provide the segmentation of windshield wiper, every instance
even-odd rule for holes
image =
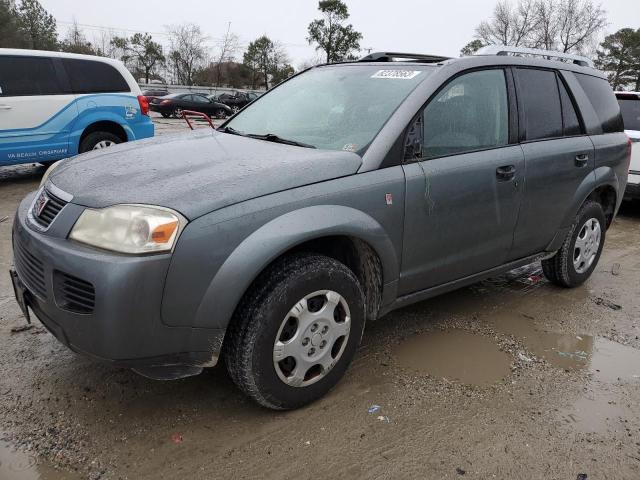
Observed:
[[[257,139],[262,140],[289,145],[315,149],[316,147],[312,145],[287,139],[280,137],[275,134],[269,133],[264,135],[254,134],[246,134],[246,136]]]
[[[224,133],[227,133],[235,135],[243,136],[247,136],[248,135],[244,133],[236,130],[234,128],[230,127],[226,126],[228,127],[220,128],[217,130],[220,131]]]

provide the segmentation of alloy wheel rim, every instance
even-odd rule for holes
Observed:
[[[93,150],[96,150],[110,147],[112,146],[116,143],[110,140],[103,140],[99,142],[93,147]]]
[[[587,271],[592,265],[599,251],[601,241],[602,233],[600,222],[594,218],[587,220],[580,230],[575,242],[573,254],[573,261],[574,267],[577,273],[581,274]]]
[[[324,378],[339,361],[347,345],[350,331],[351,317],[349,307],[344,297],[332,290],[320,290],[307,295],[293,306],[283,320],[277,333],[273,348],[273,364],[279,378],[286,384],[293,387],[306,387]]]

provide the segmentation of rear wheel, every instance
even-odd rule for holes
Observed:
[[[230,326],[223,354],[231,377],[243,392],[265,407],[282,410],[296,408],[314,401],[330,390],[343,376],[351,361],[360,342],[364,327],[364,296],[357,278],[345,265],[331,258],[319,255],[300,254],[282,259],[263,273],[242,301]]]
[[[165,112],[161,112],[162,117],[165,118],[169,118],[173,115],[172,114]]]
[[[96,150],[110,147],[117,144],[122,143],[122,139],[113,133],[109,132],[98,131],[89,134],[81,141],[79,152],[84,153],[92,150]]]
[[[226,118],[226,111],[223,109],[216,109],[214,113],[215,118],[219,119],[223,119]]]
[[[182,118],[183,116],[183,109],[179,107],[176,107],[173,111],[172,115],[176,118]]]
[[[598,203],[593,201],[587,201],[580,209],[572,226],[565,239],[561,248],[554,257],[542,261],[543,272],[550,281],[560,286],[570,288],[578,286],[588,279],[598,263],[604,244],[606,232],[606,220],[602,206]]]

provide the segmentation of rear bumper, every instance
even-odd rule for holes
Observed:
[[[72,350],[106,362],[143,371],[149,367],[184,366],[202,367],[216,365],[224,334],[224,330],[183,327],[169,327],[163,324],[160,313],[165,280],[171,255],[127,256],[98,251],[67,240],[36,231],[28,224],[27,211],[33,196],[29,196],[21,203],[13,227],[14,264],[18,275],[28,290],[27,299],[34,314],[57,339]],[[80,280],[93,287],[93,301],[85,302],[85,312],[69,307],[62,280],[70,277]],[[77,206],[68,204],[54,221],[64,223],[70,221],[63,216],[77,210]]]
[[[155,127],[152,119],[145,115],[145,120],[141,122],[136,123],[131,126],[134,138],[128,140],[139,140],[147,138],[152,138],[155,134]]]

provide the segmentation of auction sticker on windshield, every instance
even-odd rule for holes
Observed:
[[[369,78],[397,79],[404,79],[408,80],[414,78],[421,73],[421,71],[401,70],[379,70]]]

